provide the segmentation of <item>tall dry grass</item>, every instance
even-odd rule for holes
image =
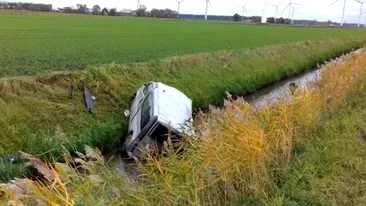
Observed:
[[[18,204],[35,202],[53,205],[73,205],[77,204],[96,205],[228,205],[236,203],[241,197],[268,198],[272,195],[274,185],[280,185],[283,180],[283,171],[287,168],[293,157],[295,148],[306,144],[318,127],[322,120],[332,114],[342,111],[346,104],[348,94],[355,92],[363,92],[366,84],[366,51],[362,50],[340,58],[323,67],[320,80],[304,89],[298,88],[291,97],[279,99],[276,104],[257,110],[240,98],[236,100],[228,98],[222,108],[211,107],[209,112],[205,114],[201,113],[196,117],[196,127],[199,133],[196,137],[187,138],[184,142],[185,150],[184,154],[179,154],[168,148],[169,155],[165,157],[150,157],[146,164],[137,165],[142,174],[134,178],[119,174],[114,167],[104,163],[98,151],[86,148],[87,154],[78,154],[79,158],[73,160],[66,152],[69,162],[65,164],[58,163],[44,167],[42,171],[46,173],[44,182],[29,180],[25,181],[28,188],[19,190],[16,182],[2,185],[3,195],[3,201]],[[76,161],[80,165],[78,171],[71,167]],[[33,164],[38,167],[40,163]]]

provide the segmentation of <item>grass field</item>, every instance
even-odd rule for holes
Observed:
[[[274,44],[289,43],[298,41],[326,39],[332,37],[348,37],[366,34],[366,30],[360,29],[308,28],[268,26],[248,25],[218,22],[186,21],[109,17],[73,15],[48,15],[33,13],[16,13],[2,12],[0,16],[0,76],[25,75],[38,74],[47,71],[78,70],[93,66],[114,62],[118,64],[122,63],[143,62],[154,59],[160,59],[165,57],[229,49],[235,49],[252,48]]]

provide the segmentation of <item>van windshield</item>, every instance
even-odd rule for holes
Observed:
[[[152,103],[152,93],[150,93],[145,99],[142,105],[141,110],[141,130],[148,124],[151,119],[152,111],[151,113]]]

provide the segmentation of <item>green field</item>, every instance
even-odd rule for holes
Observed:
[[[347,37],[366,34],[366,30],[354,29],[308,28],[249,25],[238,24],[227,22],[184,21],[149,19],[73,15],[43,15],[31,13],[13,13],[3,12],[0,16],[0,76],[27,75],[39,74],[45,71],[78,70],[93,66],[115,62],[120,63],[143,62],[150,60],[180,55],[214,51],[226,49],[252,48],[267,45],[293,42],[305,40],[317,40],[332,37]]]

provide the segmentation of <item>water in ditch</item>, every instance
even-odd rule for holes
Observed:
[[[283,80],[277,82],[269,86],[265,87],[250,95],[244,97],[245,101],[246,101],[258,109],[262,108],[267,105],[270,105],[276,102],[280,98],[285,98],[291,96],[291,87],[302,88],[306,89],[306,87],[309,83],[314,82],[319,80],[321,73],[321,69],[316,69],[314,70],[308,71]]]

